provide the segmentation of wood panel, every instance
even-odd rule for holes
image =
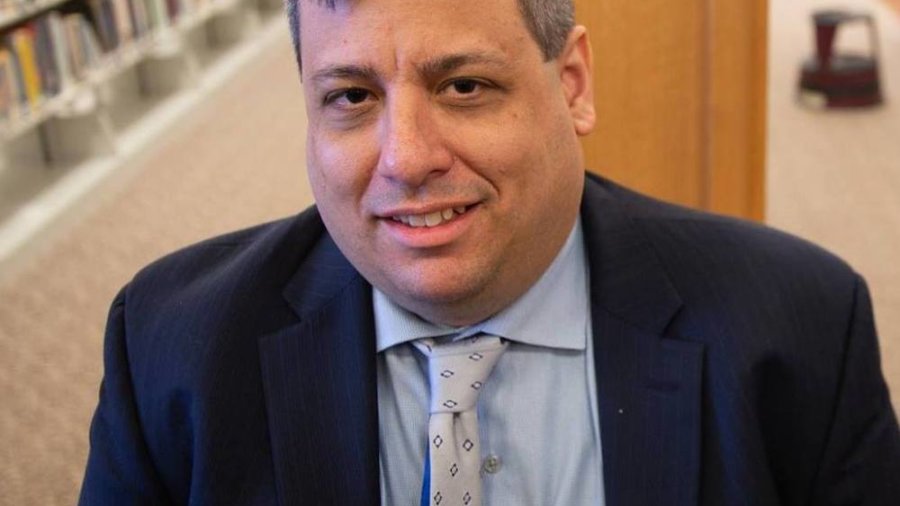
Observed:
[[[597,130],[584,140],[587,167],[638,190],[685,205],[757,219],[762,218],[765,147],[765,80],[766,0],[691,1],[643,0],[634,3],[615,0],[584,0],[575,4],[579,22],[588,26],[594,51],[594,84],[598,117]]]
[[[766,145],[767,38],[768,12],[766,1],[711,1],[709,17],[710,77],[708,113],[709,123],[707,174],[707,194],[704,207],[713,211],[760,220],[764,219],[764,200]]]

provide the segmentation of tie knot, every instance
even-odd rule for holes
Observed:
[[[458,413],[475,409],[479,394],[498,359],[508,344],[498,337],[482,335],[455,342],[437,344],[430,338],[421,339],[412,343],[428,358],[429,368],[429,381],[431,393],[430,413]]]

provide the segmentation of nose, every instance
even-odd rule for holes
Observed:
[[[414,188],[424,185],[428,179],[450,170],[454,160],[453,154],[447,147],[446,140],[435,117],[436,112],[427,97],[418,97],[414,92],[392,97],[387,106],[385,114],[382,119],[381,146],[381,156],[379,162],[379,171],[382,176],[394,183]]]

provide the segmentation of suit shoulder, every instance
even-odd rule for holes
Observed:
[[[761,224],[686,208],[651,198],[598,178],[592,178],[592,198],[606,199],[625,216],[625,225],[637,232],[650,247],[673,284],[685,300],[724,314],[748,307],[798,306],[808,308],[810,314],[826,311],[846,312],[851,307],[861,279],[846,262],[830,252],[806,240]]]
[[[658,251],[664,262],[668,258],[683,258],[687,255],[696,262],[750,275],[775,271],[787,276],[808,274],[855,283],[856,274],[846,262],[831,252],[803,238],[756,222],[695,210],[650,198],[617,186],[613,191],[639,229],[643,231],[647,239]]]
[[[315,208],[311,207],[296,216],[267,223],[208,239],[173,252],[153,262],[139,271],[126,289],[126,296],[129,306],[151,303],[157,308],[165,307],[171,299],[183,301],[215,300],[237,291],[253,293],[264,280],[287,279],[324,232],[324,227]]]

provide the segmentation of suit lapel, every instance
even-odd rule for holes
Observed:
[[[340,253],[326,234],[311,252],[284,292],[286,299],[300,317],[300,322],[263,337],[259,344],[268,419],[280,505],[333,504],[373,505],[379,504],[378,435],[375,341],[370,288]]]
[[[680,297],[672,285],[653,249],[642,234],[639,223],[632,221],[606,187],[589,180],[586,185],[582,216],[591,271],[592,317],[604,475],[607,506],[642,504],[694,505],[698,499],[700,452],[700,410],[703,346],[689,341],[664,338],[663,334],[681,306]]]

